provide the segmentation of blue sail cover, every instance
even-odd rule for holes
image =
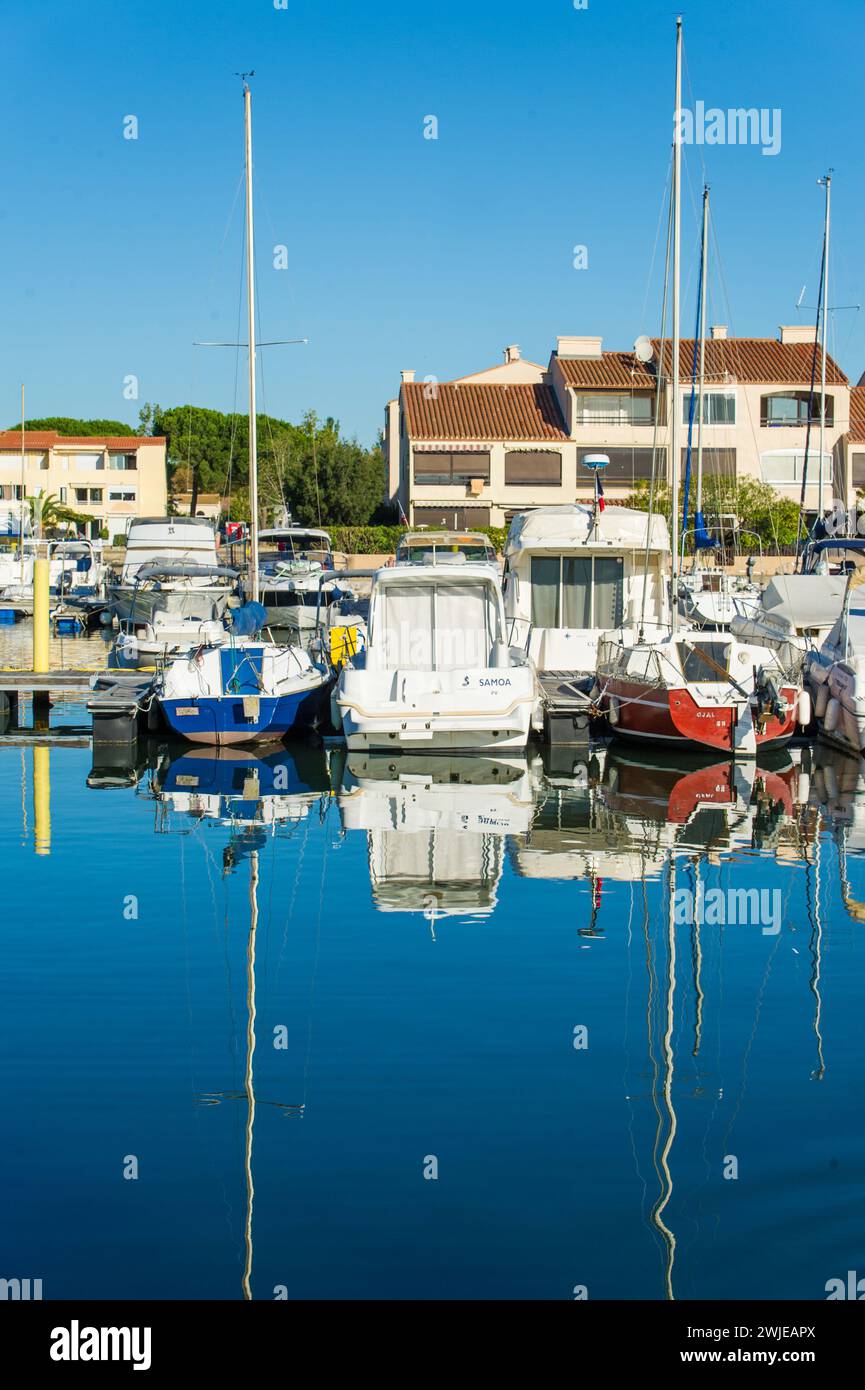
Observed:
[[[717,548],[718,542],[710,536],[706,528],[704,513],[701,510],[696,512],[695,516],[694,539],[695,549],[713,549]]]
[[[253,636],[259,632],[265,624],[267,615],[265,607],[257,602],[250,601],[231,612],[231,629],[237,636]]]

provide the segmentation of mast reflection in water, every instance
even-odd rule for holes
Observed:
[[[341,749],[273,748],[267,754],[151,743],[132,765],[92,766],[85,748],[53,748],[37,784],[20,748],[0,747],[11,795],[1,805],[9,851],[2,1025],[11,1067],[1,1175],[16,1198],[7,1238],[8,1264],[27,1269],[36,1230],[47,1297],[571,1297],[584,1286],[590,1298],[823,1298],[826,1281],[854,1267],[865,1233],[858,1193],[865,1158],[858,1116],[864,1069],[858,1039],[865,911],[865,788],[858,764],[825,750],[796,749],[750,765],[660,760],[626,750],[494,758],[346,755]],[[121,1159],[137,1155],[139,1180],[123,1181]],[[767,900],[778,903],[777,924],[758,915]],[[51,839],[33,837],[34,806]]]

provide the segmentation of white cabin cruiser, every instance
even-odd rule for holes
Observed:
[[[201,604],[215,606],[221,616],[233,587],[233,580],[213,576],[213,568],[219,566],[214,524],[206,517],[172,517],[135,519],[130,523],[124,559],[120,575],[109,578],[108,594],[112,612],[121,624],[150,622],[156,610],[169,611],[186,616],[195,616]],[[139,571],[155,565],[163,566],[192,567],[188,573],[180,573],[170,582],[157,587],[139,582]]]
[[[373,581],[367,645],[341,669],[334,702],[334,724],[341,725],[350,749],[423,748],[429,750],[488,752],[527,746],[537,696],[534,666],[524,651],[507,645],[501,590],[496,572],[486,564],[470,565],[458,554],[431,565],[394,566],[377,570]]]
[[[617,506],[597,508],[576,504],[542,507],[514,516],[506,542],[503,587],[509,641],[524,647],[535,666],[543,692],[549,738],[559,739],[558,724],[588,726],[591,695],[595,688],[599,640],[606,636],[642,632],[649,641],[669,624],[668,572],[670,560],[669,534],[664,518]]]

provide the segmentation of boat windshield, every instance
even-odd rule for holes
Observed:
[[[396,557],[397,563],[406,563],[420,565],[433,563],[444,556],[462,554],[467,562],[478,562],[495,563],[495,551],[491,544],[479,539],[468,541],[440,543],[435,541],[432,537],[427,540],[404,543],[399,546]]]
[[[500,611],[495,590],[490,583],[461,577],[460,581],[413,583],[390,582],[382,584],[376,599],[371,644],[376,648],[378,668],[420,671],[487,668],[493,646],[502,639]]]
[[[297,532],[290,535],[262,535],[260,548],[270,556],[279,556],[288,560],[294,558],[303,559],[327,557],[332,553],[328,539],[320,535]]]

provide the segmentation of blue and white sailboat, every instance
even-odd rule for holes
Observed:
[[[246,266],[249,349],[249,474],[251,515],[250,580],[251,602],[233,613],[228,641],[208,642],[167,662],[157,678],[156,696],[164,718],[175,732],[191,742],[207,744],[238,744],[277,740],[316,725],[324,706],[330,675],[324,666],[316,665],[304,649],[263,640],[260,635],[267,613],[259,602],[257,443],[256,430],[254,288],[254,252],[252,188],[251,96],[248,82],[244,81],[246,196]]]

